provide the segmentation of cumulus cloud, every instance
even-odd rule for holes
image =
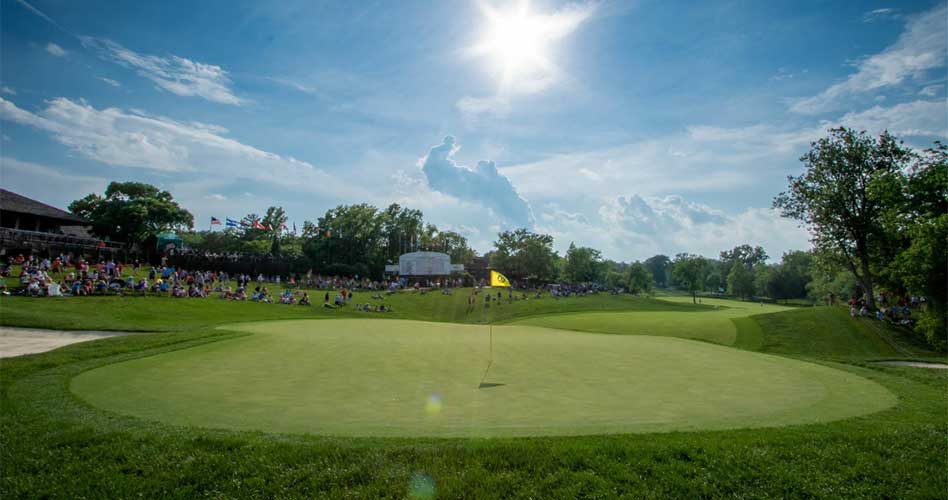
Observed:
[[[795,101],[790,108],[793,112],[804,114],[818,114],[838,107],[841,100],[849,96],[870,92],[900,84],[909,79],[920,79],[930,70],[945,67],[948,54],[945,41],[945,34],[948,29],[948,4],[941,3],[929,11],[910,19],[904,32],[900,35],[895,43],[884,50],[859,62],[857,66],[858,70],[843,81],[833,85],[817,95]]]
[[[434,146],[421,163],[421,169],[431,188],[459,199],[480,204],[489,209],[495,214],[510,224],[520,227],[532,227],[534,220],[530,206],[518,193],[509,179],[499,172],[493,161],[480,161],[473,169],[456,164],[452,157],[459,149],[453,136],[447,136],[440,145]]]
[[[48,53],[56,57],[60,57],[61,58],[67,56],[67,51],[58,45],[52,42],[49,42],[45,49]]]
[[[719,251],[744,243],[764,246],[772,256],[777,257],[786,251],[807,248],[809,235],[793,221],[783,218],[773,209],[749,208],[733,216],[705,205],[688,201],[680,196],[651,197],[634,194],[629,196],[621,196],[600,207],[599,214],[605,227],[601,228],[603,234],[608,235],[604,245],[613,248],[622,258],[641,259],[659,252],[671,255],[681,252],[692,252],[714,258]]]
[[[101,58],[134,70],[141,76],[153,82],[160,88],[180,96],[197,96],[213,102],[234,105],[240,105],[247,102],[236,96],[231,88],[231,81],[227,72],[219,66],[194,61],[174,55],[160,56],[137,53],[109,39],[84,36],[80,36],[83,46],[95,51]]]

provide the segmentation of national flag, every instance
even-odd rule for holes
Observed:
[[[294,220],[293,227],[293,234],[295,235],[297,232],[297,228]]]
[[[211,219],[211,225],[220,225],[222,224],[220,220],[215,217],[212,216]]]
[[[502,274],[491,269],[490,274],[491,287],[511,287],[509,280]]]
[[[261,230],[265,229],[263,225],[258,221],[260,220],[254,220],[252,224],[252,228]]]
[[[241,224],[237,221],[227,218],[226,219],[226,226],[229,227],[239,227],[240,225]]]

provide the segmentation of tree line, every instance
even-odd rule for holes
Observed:
[[[684,252],[674,256],[656,255],[640,262],[618,262],[604,259],[598,249],[571,244],[563,256],[554,250],[554,237],[524,229],[502,231],[485,257],[488,263],[514,280],[527,283],[567,282],[596,284],[633,293],[649,292],[653,287],[678,287],[696,297],[699,292],[776,300],[861,297],[872,310],[879,290],[898,295],[917,294],[928,300],[917,327],[932,345],[944,349],[948,343],[945,318],[948,269],[948,151],[941,142],[919,153],[886,132],[875,138],[863,132],[838,127],[814,143],[801,159],[805,172],[788,180],[788,189],[776,197],[773,205],[786,217],[796,219],[812,233],[812,249],[789,252],[773,263],[763,248],[744,244],[720,252],[716,259]],[[286,214],[281,207],[269,207],[265,214],[247,214],[240,225],[219,231],[193,231],[193,216],[175,202],[170,193],[146,184],[112,182],[101,197],[95,193],[72,203],[69,210],[92,221],[92,231],[98,236],[149,248],[160,231],[177,230],[188,246],[201,251],[221,253],[235,252],[284,259],[325,273],[381,276],[386,263],[395,263],[403,252],[432,249],[450,254],[454,262],[469,265],[476,256],[464,235],[426,223],[421,211],[393,204],[383,209],[367,204],[339,205],[314,221],[305,221],[301,231],[288,231]]]

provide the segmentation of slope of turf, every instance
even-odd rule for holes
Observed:
[[[402,436],[446,436],[565,435],[770,426],[838,419],[877,411],[892,405],[895,399],[885,389],[865,379],[819,365],[677,339],[584,334],[522,326],[494,327],[493,360],[486,387],[478,388],[488,363],[488,332],[486,327],[407,321],[336,320],[261,322],[226,327],[255,335],[91,370],[72,380],[72,390],[97,407],[173,424],[284,432],[308,432],[333,435]]]
[[[748,319],[757,325],[744,324],[749,329],[741,331],[746,337],[744,347],[764,352],[789,355],[837,359],[873,359],[915,357],[929,357],[933,355],[918,343],[913,341],[906,331],[868,318],[852,318],[843,307],[814,307],[756,316]],[[761,334],[754,333],[755,328]]]
[[[177,331],[242,321],[311,318],[315,319],[348,317],[420,320],[465,323],[483,323],[503,321],[523,317],[581,311],[681,311],[712,310],[711,306],[681,304],[645,297],[600,295],[557,299],[546,295],[539,299],[508,301],[506,294],[500,303],[494,302],[489,308],[483,305],[484,291],[477,295],[478,301],[475,307],[468,307],[467,301],[472,289],[456,289],[450,296],[435,292],[425,294],[409,291],[384,296],[382,300],[371,299],[373,292],[356,292],[353,304],[338,308],[323,308],[322,303],[326,291],[310,291],[316,305],[309,307],[290,305],[224,301],[215,297],[203,299],[178,299],[166,297],[114,296],[43,298],[0,296],[0,325],[75,330]],[[354,303],[384,304],[394,310],[390,314],[355,312]],[[332,298],[336,292],[328,292]]]
[[[746,317],[753,314],[763,314],[788,310],[786,307],[780,306],[711,299],[703,299],[704,304],[689,310],[689,314],[665,311],[582,312],[531,317],[514,321],[510,324],[530,325],[589,332],[623,334],[667,336],[701,340],[726,345],[733,345],[737,338],[737,330],[732,319]],[[691,302],[685,303],[677,297],[662,299],[668,303],[670,307],[689,307]]]

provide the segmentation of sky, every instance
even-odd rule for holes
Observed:
[[[60,207],[116,181],[145,181],[170,191],[195,217],[196,229],[206,229],[211,216],[237,218],[281,205],[299,227],[337,205],[367,202],[383,208],[392,202],[423,210],[426,220],[465,235],[477,251],[489,250],[499,231],[521,227],[553,235],[561,253],[571,242],[600,249],[607,258],[626,261],[686,251],[711,256],[741,243],[763,246],[771,256],[809,247],[807,230],[771,209],[772,200],[803,167],[798,158],[831,127],[846,126],[876,134],[887,129],[920,150],[948,137],[946,62],[948,7],[945,1],[580,1],[323,2],[310,0],[121,2],[53,0],[0,0],[0,186]]]

